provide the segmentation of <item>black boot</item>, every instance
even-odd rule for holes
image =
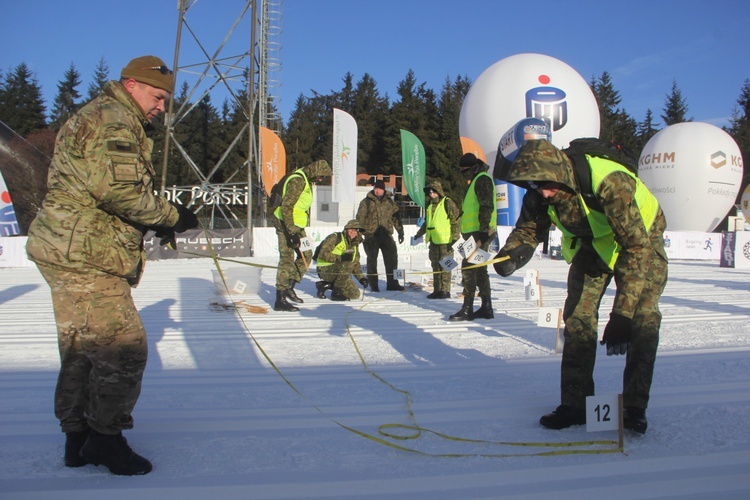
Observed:
[[[148,474],[152,469],[152,465],[148,460],[134,452],[129,446],[121,433],[114,435],[107,435],[99,433],[92,429],[89,433],[88,437],[80,452],[83,459],[92,464],[106,466],[112,474],[129,476]]]
[[[294,289],[296,282],[292,281],[290,285],[290,288],[285,291],[287,300],[298,303],[302,303],[305,301],[299,297],[297,295]]]
[[[434,291],[426,296],[427,299],[436,299],[440,298],[442,292],[438,289],[435,289]]]
[[[334,301],[349,301],[350,299],[337,290],[334,289],[331,296],[331,300]]]
[[[491,301],[490,297],[486,298],[482,295],[482,303],[479,309],[474,312],[474,319],[494,319],[494,314],[492,308]]]
[[[583,409],[567,405],[559,405],[552,413],[546,414],[540,418],[540,424],[548,428],[557,430],[576,425],[582,425],[586,424],[586,419],[585,410]]]
[[[80,451],[87,439],[89,434],[89,429],[87,429],[82,431],[66,433],[66,437],[64,461],[65,466],[70,467],[80,467],[89,463],[80,456]]]
[[[377,275],[375,275],[372,279],[368,277],[368,283],[370,288],[372,292],[380,292],[379,287]],[[370,276],[369,273],[368,276]]]
[[[316,284],[317,293],[317,297],[321,299],[325,299],[327,298],[325,294],[326,291],[332,289],[332,283],[324,281],[317,281]]]
[[[277,289],[276,294],[276,301],[273,308],[276,311],[286,311],[290,312],[300,310],[298,308],[287,301],[286,291]]]
[[[390,291],[403,291],[404,287],[400,285],[399,281],[392,278],[392,274],[391,276],[389,276],[386,283],[387,283],[387,290]]]
[[[450,316],[448,320],[455,321],[471,321],[474,319],[473,308],[473,296],[469,296],[465,296],[462,308],[456,313]]]
[[[625,407],[623,413],[623,427],[625,428],[644,435],[648,426],[644,409],[633,407]]]

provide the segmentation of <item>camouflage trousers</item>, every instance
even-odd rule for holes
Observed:
[[[462,261],[462,273],[463,291],[464,297],[474,298],[478,287],[479,292],[479,296],[486,300],[491,299],[491,290],[487,266],[481,266],[469,269],[464,269],[475,265],[465,259]],[[493,240],[482,242],[481,248],[487,252]]]
[[[318,275],[324,281],[332,283],[333,287],[333,291],[341,294],[352,300],[360,298],[360,291],[354,282],[351,277],[354,268],[357,264],[354,262],[337,262],[328,266],[318,267]]]
[[[279,255],[279,259],[276,277],[276,286],[277,290],[287,290],[293,287],[294,284],[301,281],[308,268],[311,261],[312,255],[312,251],[300,252],[291,246],[284,232],[277,228],[276,232],[278,241]],[[300,234],[301,238],[306,236],[304,229]],[[303,255],[304,259],[300,256]]]
[[[365,236],[363,244],[366,255],[367,279],[371,282],[376,282],[378,278],[378,253],[382,252],[386,275],[386,279],[389,281],[393,279],[393,273],[398,264],[398,256],[396,243],[391,235],[382,230],[377,232],[371,236]]]
[[[451,286],[451,272],[445,272],[439,263],[442,260],[447,257],[452,257],[454,253],[450,244],[436,244],[431,242],[429,245],[428,255],[433,272],[433,281],[434,291],[441,291],[450,292]]]
[[[96,271],[84,274],[58,270],[39,265],[39,270],[51,288],[53,306],[58,334],[58,346],[61,362],[55,393],[54,408],[63,432],[76,432],[90,427],[101,433],[114,434],[133,427],[132,412],[140,395],[142,379],[147,361],[148,349],[146,333],[131,295],[131,288],[126,279]]]
[[[612,273],[603,269],[604,265],[595,253],[581,250],[574,258],[568,276],[568,292],[563,311],[565,326],[564,334],[565,340],[562,357],[561,372],[561,403],[579,408],[585,408],[585,397],[595,394],[593,375],[598,339],[598,313],[601,300],[612,279]],[[642,291],[635,311],[631,341],[626,356],[623,378],[623,405],[647,409],[652,381],[661,320],[659,301],[667,281],[668,269],[666,259],[657,255],[644,273],[648,280]]]

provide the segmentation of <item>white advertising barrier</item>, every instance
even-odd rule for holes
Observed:
[[[33,267],[34,263],[27,258],[25,247],[28,237],[16,236],[14,237],[0,237],[0,268],[7,267]]]
[[[719,261],[721,255],[722,233],[678,232],[667,231],[664,236],[666,252],[670,259],[683,260],[708,260]],[[34,263],[28,260],[25,249],[27,238],[22,236],[0,237],[0,268],[9,267],[33,267]],[[253,248],[255,257],[278,257],[278,248],[277,237],[273,227],[253,228]],[[732,234],[736,235],[736,268],[750,268],[750,231],[742,231]],[[426,255],[428,251],[428,244],[410,245],[410,239],[418,229],[415,225],[404,226],[405,238],[404,243],[397,245],[399,257]],[[314,249],[327,236],[333,232],[341,231],[343,227],[320,226],[305,229]],[[498,226],[499,246],[503,245],[512,230],[511,226]],[[541,252],[542,244],[537,247],[537,252]]]
[[[722,234],[720,266],[739,269],[750,269],[750,232],[746,231],[741,231],[737,232],[726,232]]]

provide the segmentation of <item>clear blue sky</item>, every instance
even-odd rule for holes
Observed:
[[[281,86],[277,92],[285,121],[299,95],[311,96],[313,90],[323,94],[340,89],[345,72],[352,72],[355,83],[366,71],[375,79],[381,92],[396,100],[396,86],[412,68],[418,81],[438,92],[447,77],[466,76],[473,81],[492,63],[517,53],[534,52],[556,57],[576,69],[587,81],[607,70],[622,98],[621,105],[640,122],[650,107],[657,122],[674,79],[688,104],[688,116],[720,126],[726,124],[746,79],[750,78],[750,3],[746,0],[569,0],[538,0],[531,2],[496,0],[283,0]],[[41,83],[48,109],[67,68],[74,63],[83,81],[79,91],[85,94],[97,63],[104,58],[114,79],[130,58],[153,52],[171,63],[174,57],[178,17],[177,0],[132,0],[125,2],[106,0],[0,0],[0,68],[4,73],[25,61]],[[240,0],[199,0],[189,12],[188,21],[210,53],[216,49],[245,2]],[[183,32],[180,65],[197,59],[197,48]],[[248,47],[249,31],[232,37],[232,41]]]

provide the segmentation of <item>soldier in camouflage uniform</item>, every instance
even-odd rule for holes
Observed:
[[[575,179],[572,161],[566,154],[545,140],[532,140],[523,145],[511,167],[506,180],[527,189],[516,226],[497,256],[508,256],[509,260],[496,263],[495,268],[500,275],[507,276],[528,262],[538,243],[544,241],[553,222],[563,233],[563,256],[571,265],[568,278],[568,294],[563,310],[565,340],[561,369],[561,405],[553,412],[542,417],[540,423],[546,427],[557,429],[585,423],[585,398],[594,394],[593,374],[596,350],[599,305],[606,289],[614,277],[616,289],[610,318],[604,330],[602,343],[607,345],[607,355],[627,354],[623,378],[624,427],[643,434],[647,429],[646,412],[658,343],[661,317],[659,301],[667,280],[667,260],[662,237],[666,226],[665,217],[656,199],[636,176],[619,164],[604,158],[586,156],[591,170],[593,191],[603,212],[587,207]]]
[[[368,280],[371,290],[375,292],[379,292],[377,264],[378,253],[382,251],[386,275],[387,290],[403,291],[403,287],[393,277],[393,272],[398,264],[397,246],[393,238],[394,228],[398,235],[398,242],[403,244],[404,236],[404,231],[400,216],[399,209],[391,194],[385,190],[385,184],[381,179],[375,182],[374,187],[359,204],[356,218],[365,228],[364,246],[367,257],[367,270]]]
[[[121,430],[133,428],[132,411],[140,394],[142,377],[147,359],[146,333],[131,296],[131,287],[139,283],[146,260],[142,237],[151,226],[165,235],[199,226],[196,216],[185,207],[170,204],[166,198],[154,194],[152,155],[153,140],[148,137],[151,120],[164,111],[174,87],[174,77],[163,61],[155,56],[143,56],[132,60],[122,71],[120,81],[108,81],[100,95],[84,107],[63,126],[58,134],[48,176],[48,192],[38,213],[29,230],[27,252],[51,288],[61,362],[55,395],[55,413],[66,436],[65,465],[75,468],[89,463],[106,465],[114,474],[131,475],[149,473],[152,463],[130,450]]]
[[[460,227],[459,223],[460,211],[454,202],[444,195],[441,183],[437,180],[432,180],[427,182],[424,190],[428,204],[425,222],[416,233],[415,238],[425,235],[429,245],[428,255],[433,271],[433,279],[434,289],[432,293],[427,295],[427,299],[443,299],[450,298],[451,278],[451,272],[445,272],[439,262],[448,257],[453,257],[453,244],[460,238]]]
[[[288,301],[300,303],[304,302],[294,291],[295,284],[301,281],[310,263],[312,255],[311,251],[300,252],[300,240],[306,236],[305,229],[309,221],[309,209],[312,203],[312,191],[311,184],[321,182],[323,178],[331,176],[332,171],[328,163],[324,160],[319,160],[293,172],[287,178],[283,187],[281,205],[273,211],[271,219],[276,230],[279,250],[279,260],[276,279],[276,299],[273,310],[280,311],[296,311],[300,309]]]
[[[497,229],[497,217],[496,198],[494,181],[487,172],[489,166],[471,153],[467,153],[460,158],[459,167],[463,176],[470,182],[462,204],[462,214],[460,220],[460,229],[463,237],[466,241],[472,236],[477,246],[486,252],[496,237]],[[463,294],[464,298],[462,308],[448,318],[452,321],[470,321],[478,318],[489,319],[495,318],[491,303],[491,290],[487,266],[483,265],[476,268],[464,258],[462,266]],[[481,307],[474,312],[473,304],[477,287],[482,301]]]
[[[322,281],[316,283],[319,298],[325,298],[326,289],[332,289],[331,301],[344,301],[359,298],[360,292],[349,276],[353,275],[363,287],[367,287],[368,280],[362,273],[360,262],[359,245],[363,239],[364,226],[354,218],[346,224],[343,231],[330,234],[319,246],[317,260],[317,271]]]

